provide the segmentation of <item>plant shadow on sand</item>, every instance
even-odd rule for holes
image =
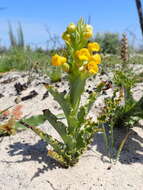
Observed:
[[[43,164],[43,166],[42,168],[38,168],[36,173],[35,173],[31,179],[31,181],[35,178],[39,176],[43,173],[49,170],[55,169],[59,167],[60,168],[61,166],[55,161],[47,155],[47,143],[46,143],[41,140],[39,140],[36,144],[32,145],[27,143],[17,142],[11,145],[9,145],[10,149],[11,150],[7,153],[11,156],[22,155],[24,159],[13,162],[7,162],[10,163],[20,163],[30,161],[35,161],[39,163]]]
[[[39,176],[43,173],[49,170],[50,170],[62,167],[55,161],[47,155],[47,144],[41,140],[39,140],[36,144],[32,145],[27,143],[21,142],[17,142],[11,145],[9,145],[10,149],[8,153],[11,156],[22,155],[24,159],[13,162],[7,162],[10,163],[20,163],[30,161],[32,160],[38,162],[42,164],[43,162],[43,168],[38,168],[36,173],[35,173],[31,179],[31,181],[35,178]],[[131,129],[131,133],[128,138],[126,142],[120,155],[119,162],[123,163],[121,164],[126,164],[139,163],[143,164],[143,145],[142,147],[143,141],[143,137],[138,135],[138,133],[133,130],[135,129]],[[104,140],[102,134],[96,134],[92,145],[91,146],[90,150],[92,151],[93,146],[95,148],[96,146],[96,152],[102,153],[101,154],[101,160],[104,162],[108,162],[109,164],[109,160],[104,158],[106,157],[107,159],[107,153],[105,149]],[[128,132],[124,129],[115,129],[114,132],[115,143],[115,147],[117,148]],[[141,131],[142,126],[140,126]],[[84,154],[83,157],[85,157]]]
[[[134,130],[135,129],[130,129],[131,132],[126,141],[120,154],[119,161],[120,162],[123,164],[128,164],[139,163],[143,164],[143,130],[142,126],[138,126],[137,130],[141,130],[142,135],[140,136],[141,135]],[[107,150],[106,152],[103,136],[102,134],[96,134],[93,142],[92,146],[96,146],[96,151],[100,152],[102,154],[101,156],[101,160],[105,162],[110,162],[103,157],[106,157],[107,159]],[[114,129],[114,137],[115,147],[116,151],[117,151],[120,144],[123,140],[125,137],[127,133],[127,129],[121,128],[123,129]]]

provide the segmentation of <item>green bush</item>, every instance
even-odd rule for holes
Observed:
[[[119,42],[120,44],[119,34],[117,33],[111,33],[107,32],[109,33],[102,33],[104,34],[97,33],[95,37],[94,41],[96,41],[101,45],[102,51],[103,53],[116,54],[118,53],[119,49]]]

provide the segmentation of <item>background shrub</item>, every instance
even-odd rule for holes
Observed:
[[[96,35],[94,41],[98,42],[101,46],[103,54],[104,53],[115,54],[119,53],[119,42],[120,44],[119,34],[117,33],[112,33],[106,32],[108,33],[102,33],[104,34],[98,33]]]

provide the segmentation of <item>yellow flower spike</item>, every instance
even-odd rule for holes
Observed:
[[[74,23],[73,23],[69,24],[69,26],[67,27],[67,31],[70,33],[74,32],[76,29],[76,27]]]
[[[96,54],[92,56],[91,56],[89,60],[92,61],[93,61],[97,64],[100,64],[101,62],[101,58],[100,54]]]
[[[90,56],[90,54],[87,48],[83,48],[81,49],[76,51],[76,57],[80,60],[89,60]]]
[[[97,73],[99,69],[98,70],[98,65],[93,61],[89,61],[89,63],[87,65],[87,70],[90,72],[88,73],[95,74]]]
[[[52,57],[52,65],[55,66],[59,66],[67,62],[67,59],[64,57],[60,56],[57,54],[53,56]]]
[[[96,42],[91,42],[93,43],[88,43],[88,49],[90,52],[95,51],[99,51],[100,49],[100,45]]]

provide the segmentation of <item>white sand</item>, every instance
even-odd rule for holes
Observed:
[[[13,136],[1,138],[0,141],[0,190],[75,190],[139,190],[143,189],[143,129],[137,126],[129,137],[119,160],[116,165],[111,165],[108,158],[106,156],[103,140],[100,134],[95,135],[94,143],[91,146],[89,150],[82,155],[79,162],[74,167],[67,169],[60,168],[59,165],[47,156],[47,148],[48,148],[44,142],[30,130],[24,131]],[[50,95],[45,100],[41,100],[46,90],[42,85],[37,85],[42,79],[33,81],[31,86],[27,90],[23,91],[21,97],[28,95],[29,91],[35,90],[40,94],[32,99],[18,103],[23,106],[23,116],[30,116],[34,114],[39,114],[44,109],[48,108],[55,113],[62,113],[58,105]],[[27,81],[27,77],[21,77],[22,74],[16,73],[9,73],[0,78],[0,92],[5,96],[0,99],[0,110],[4,109],[12,105],[16,106],[15,99],[17,98],[15,88],[12,86],[19,81],[23,83]],[[95,103],[90,113],[90,114],[96,121],[96,115],[99,110],[94,106],[102,106],[104,97],[112,94],[112,90],[108,90],[106,95],[102,95]],[[58,138],[58,136],[49,124],[47,122],[40,127],[46,129],[51,134]],[[143,87],[141,83],[134,90],[136,94],[133,95],[138,99],[143,91]],[[89,81],[87,85],[87,89],[92,89],[99,80],[99,76],[96,81]],[[3,81],[17,76],[17,80],[3,85]],[[124,131],[117,132],[117,137],[120,141],[124,136]],[[62,91],[67,88],[67,84],[60,85],[60,90]],[[82,102],[86,99],[86,94],[85,92]],[[102,77],[106,80],[106,76]]]

